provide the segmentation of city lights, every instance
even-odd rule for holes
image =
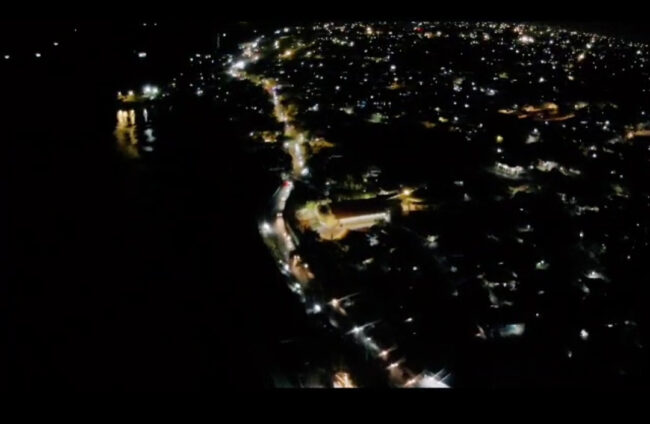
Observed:
[[[259,135],[272,131],[286,160],[281,176],[296,185],[295,193],[274,196],[272,216],[277,214],[278,224],[259,227],[273,255],[284,264],[290,287],[299,295],[308,313],[323,313],[333,327],[350,334],[357,347],[387,368],[387,382],[394,387],[450,387],[450,372],[433,374],[408,362],[410,349],[421,349],[417,356],[436,357],[435,349],[428,345],[440,335],[426,325],[442,318],[434,298],[425,309],[426,281],[442,281],[461,306],[484,304],[487,309],[467,328],[479,328],[476,339],[497,346],[504,339],[536,338],[536,327],[550,318],[542,306],[559,293],[555,285],[540,286],[545,278],[560,278],[569,265],[578,271],[572,305],[591,301],[595,293],[608,290],[595,285],[615,279],[606,264],[614,264],[612,242],[630,262],[631,244],[602,234],[617,231],[604,217],[606,212],[623,210],[625,198],[610,180],[625,182],[619,162],[627,153],[622,149],[650,128],[640,111],[621,120],[614,110],[637,110],[632,96],[593,101],[588,91],[602,77],[621,79],[606,68],[609,42],[595,35],[528,25],[481,23],[371,23],[322,24],[280,30],[254,42],[243,44],[240,54],[232,57],[226,72],[256,88],[268,100],[268,109],[259,108],[259,116],[272,117],[277,128],[251,128],[252,138],[267,141]],[[585,184],[600,164],[607,164],[606,196],[587,195]],[[618,72],[641,70],[646,49],[622,45],[616,46],[628,52]],[[386,366],[393,348],[380,348],[396,343],[405,357]],[[467,59],[467,64],[438,48],[434,55],[431,43],[439,43]],[[634,97],[648,89],[647,82],[638,78]],[[574,329],[582,342],[592,342],[585,329]],[[361,293],[354,303],[341,294],[347,291]],[[552,204],[546,215],[531,205]],[[342,374],[334,385],[345,386],[349,383]],[[241,72],[251,58],[257,58],[247,73]],[[409,130],[414,121],[425,134]],[[430,362],[428,369],[441,369],[443,364]],[[528,301],[533,309],[527,312],[519,307]],[[376,327],[373,320],[381,319],[390,323]],[[616,140],[603,147],[600,140]],[[562,232],[548,230],[561,224]],[[407,143],[396,143],[402,134]]]

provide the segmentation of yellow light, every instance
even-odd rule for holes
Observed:
[[[503,136],[499,135],[497,135],[496,138],[496,142],[498,143],[502,143],[504,139]]]
[[[334,374],[333,388],[356,388],[356,386],[348,373],[341,371]]]

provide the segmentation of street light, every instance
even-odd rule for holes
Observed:
[[[387,366],[387,369],[392,370],[398,367],[399,366],[401,361],[397,361],[392,363]]]
[[[269,223],[265,222],[264,222],[261,227],[262,233],[265,235],[267,235],[271,233],[272,229]]]

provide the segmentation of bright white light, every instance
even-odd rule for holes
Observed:
[[[387,369],[391,370],[397,368],[400,364],[399,360],[388,365]]]
[[[586,276],[587,278],[592,279],[604,279],[604,275],[594,270],[591,270]]]
[[[54,43],[53,41],[53,44],[55,47],[59,45],[59,43],[55,41]]]
[[[543,259],[538,262],[537,262],[535,267],[536,267],[537,270],[545,270],[549,268],[549,264],[544,261]]]
[[[586,341],[588,339],[589,335],[589,333],[584,329],[583,328],[580,332],[580,337],[581,339]]]
[[[139,58],[145,58],[147,57],[147,53],[145,52],[139,52],[138,55]]]
[[[519,38],[519,42],[523,44],[529,44],[534,42],[534,38],[530,36],[526,35],[524,35]]]
[[[6,60],[10,59],[10,55],[9,54],[5,54],[7,55],[4,55],[4,59],[8,59]]]
[[[408,380],[405,384],[406,387],[414,385],[417,382],[419,377],[417,376]]]
[[[35,56],[36,58],[40,58],[41,57],[41,53],[37,52],[36,51]]]
[[[319,305],[321,304],[314,304],[313,309],[314,313],[320,313],[322,310],[321,306]]]
[[[301,292],[302,294],[302,289],[299,283],[294,283],[291,287],[293,291],[300,294]]]
[[[425,388],[450,388],[446,383],[444,383],[443,379],[438,378],[438,375],[428,374],[430,373],[424,373],[421,377],[417,383],[416,387]]]

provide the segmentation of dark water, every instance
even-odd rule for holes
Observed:
[[[250,153],[219,108],[212,101],[177,101],[157,129],[156,152],[134,161],[119,153],[112,133],[115,123],[114,91],[127,81],[137,81],[141,74],[106,37],[92,33],[56,58],[40,62],[21,60],[10,69],[10,118],[4,145],[9,154],[10,282],[8,286],[11,385],[21,389],[48,388],[155,390],[216,389],[226,387],[268,387],[273,384],[270,371],[280,353],[273,353],[280,340],[295,337],[305,328],[295,317],[303,312],[287,290],[256,230],[256,218],[278,183]],[[167,68],[149,78],[165,79]],[[70,60],[80,53],[85,59]],[[115,49],[98,51],[94,47]]]

